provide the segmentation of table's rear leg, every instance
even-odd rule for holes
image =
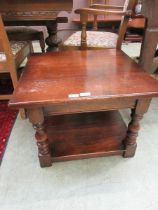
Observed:
[[[38,155],[41,167],[47,167],[52,165],[52,160],[49,148],[48,139],[47,135],[45,131],[44,124],[44,118],[42,109],[29,109],[28,111],[27,109],[27,114],[31,123],[33,124],[33,127],[36,131],[35,137],[37,141],[38,151]]]
[[[127,135],[124,141],[125,147],[125,151],[123,155],[125,157],[133,157],[135,154],[136,149],[137,145],[136,141],[140,127],[140,121],[143,117],[144,113],[146,113],[150,104],[151,100],[152,99],[141,99],[136,101],[136,105],[134,109],[132,109],[131,118],[131,120],[128,126]]]

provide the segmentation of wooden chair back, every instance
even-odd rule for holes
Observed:
[[[121,47],[126,31],[128,23],[129,20],[134,13],[134,7],[137,0],[125,0],[124,6],[110,5],[94,4],[89,8],[83,8],[75,10],[75,13],[80,14],[80,20],[82,25],[81,40],[81,49],[87,49],[87,39],[86,28],[88,20],[89,15],[93,16],[94,21],[93,22],[93,30],[97,30],[98,28],[97,23],[97,19],[99,15],[109,15],[119,16],[121,17],[121,21],[118,33],[118,37],[116,47],[117,49],[121,49]]]
[[[12,80],[13,86],[15,87],[17,83],[18,78],[17,80],[16,66],[14,56],[11,49],[10,43],[7,36],[4,25],[2,19],[1,15],[0,18],[0,73],[6,73],[6,72],[10,73],[10,76]],[[10,95],[0,95],[0,99],[6,99],[10,98]]]
[[[25,58],[26,58],[30,55],[31,51],[32,48],[31,43],[25,42],[9,42],[8,38],[4,25],[1,15],[0,16],[0,73],[9,73],[12,81],[13,87],[15,88],[17,84],[18,80],[18,71],[17,73],[18,68]],[[11,98],[11,94],[3,95],[5,94],[0,94],[0,100],[7,99]]]

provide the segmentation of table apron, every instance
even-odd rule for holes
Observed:
[[[114,110],[129,108],[134,108],[136,104],[136,99],[129,99],[125,98],[127,99],[112,99],[106,100],[108,99],[102,100],[104,99],[98,100],[98,99],[94,101],[77,101],[79,102],[74,101],[70,101],[66,103],[66,102],[62,104],[58,104],[48,105],[43,107],[44,115],[47,116],[57,115],[64,114],[78,113],[87,112],[103,111]]]

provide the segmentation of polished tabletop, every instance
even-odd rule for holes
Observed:
[[[73,51],[59,52],[54,52],[43,54],[35,54],[31,56],[29,60],[22,76],[10,102],[10,106],[17,107],[21,107],[29,105],[37,105],[59,103],[73,101],[79,101],[83,100],[90,101],[100,99],[106,99],[117,98],[121,99],[129,97],[146,97],[158,96],[158,82],[136,64],[136,63],[120,50],[112,49],[108,49],[104,50]]]

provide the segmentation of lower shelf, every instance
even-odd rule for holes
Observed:
[[[67,115],[48,117],[46,120],[46,131],[48,135],[49,144],[52,156],[52,161],[59,161],[76,159],[87,158],[110,155],[122,155],[124,151],[123,141],[126,135],[127,128],[119,112],[117,111],[110,111],[106,112],[84,113]]]

